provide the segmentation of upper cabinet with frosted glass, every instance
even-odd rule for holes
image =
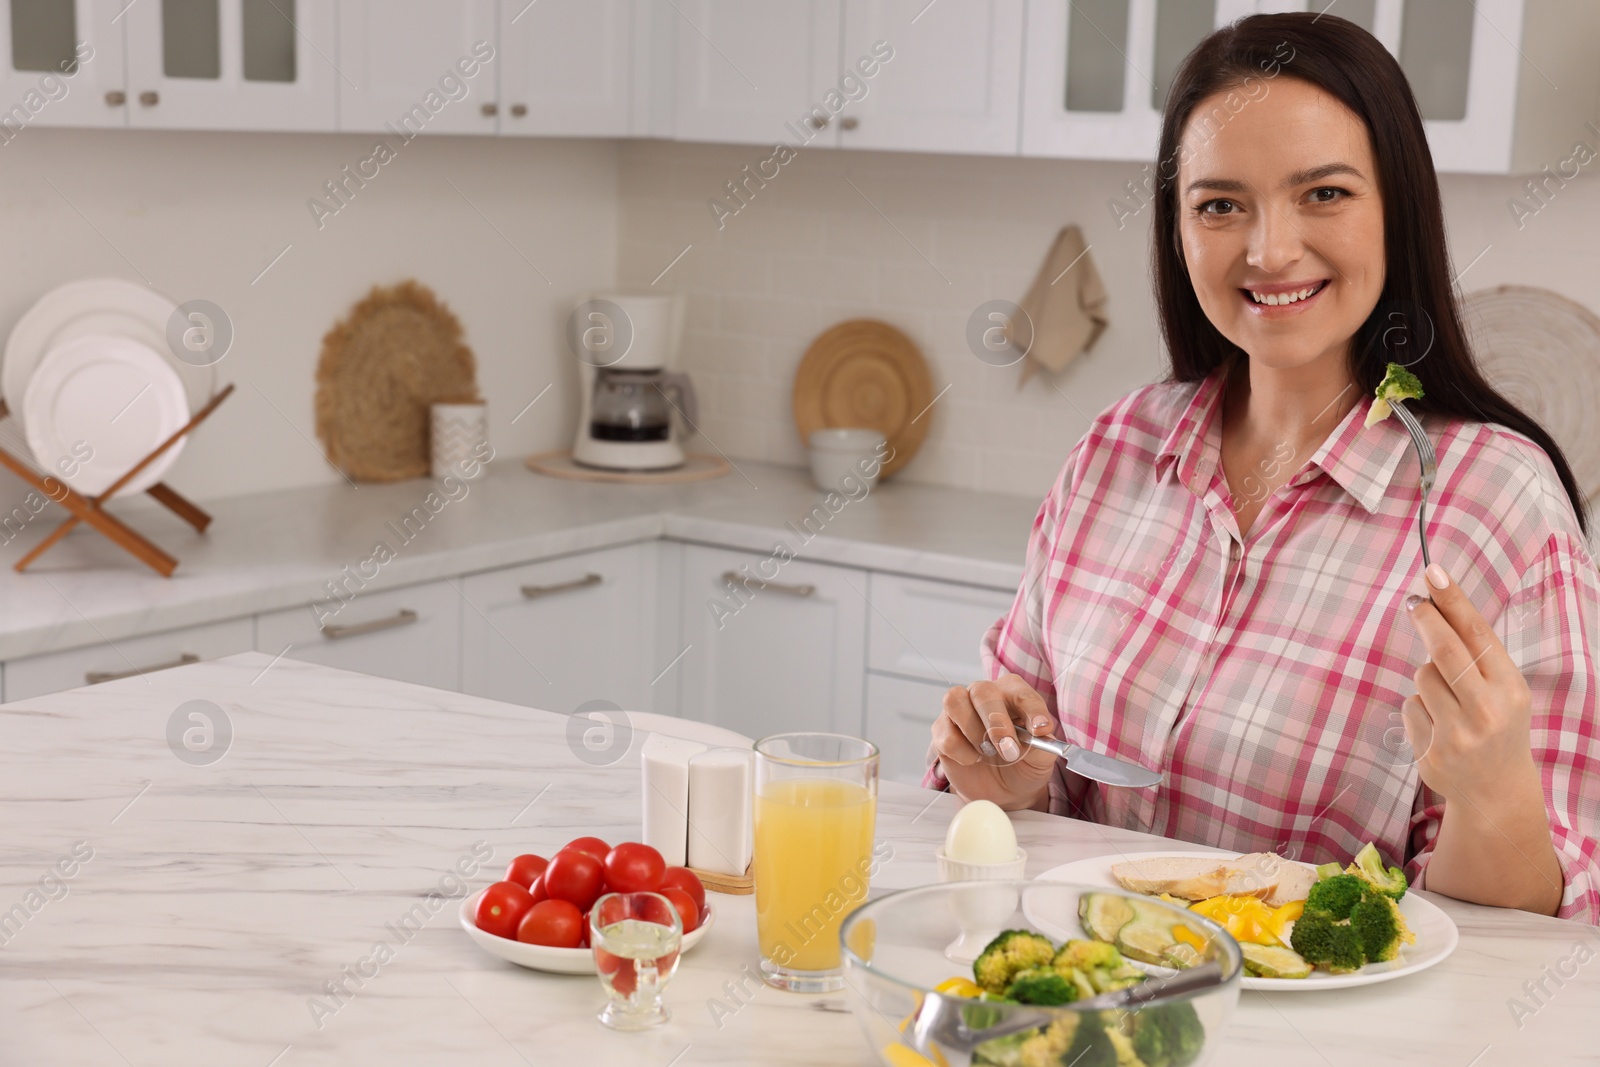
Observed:
[[[8,142],[29,125],[72,126],[126,126],[126,85],[122,28],[115,19],[119,6],[98,0],[11,0],[6,16],[0,19],[0,93],[8,110],[0,115],[0,141]]]
[[[1600,93],[1600,2],[1589,0],[1246,0],[1031,0],[1028,13],[1021,146],[1022,155],[1150,161],[1155,153],[1167,87],[1184,56],[1206,33],[1248,13],[1299,10],[1335,14],[1368,28],[1400,61],[1423,115],[1436,166],[1443,171],[1498,173],[1534,171],[1567,158],[1593,118]]]
[[[126,36],[129,126],[149,128],[332,131],[337,125],[337,11],[331,0],[139,0],[123,3]]]

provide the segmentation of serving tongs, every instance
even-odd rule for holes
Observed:
[[[969,1054],[985,1042],[1049,1025],[1059,1017],[1058,1013],[1047,1009],[1010,1011],[1003,1020],[990,1026],[974,1027],[968,1023],[986,1018],[995,1007],[985,1002],[951,994],[926,992],[903,1035],[914,1050],[931,1058],[935,1048],[941,1053]],[[1207,989],[1225,981],[1221,965],[1210,961],[1171,976],[1156,978],[1069,1004],[1073,1010],[1135,1010],[1158,998],[1174,997]]]
[[[1437,464],[1435,449],[1416,416],[1409,412],[1401,399],[1389,399],[1388,403],[1391,410],[1399,419],[1411,436],[1421,467],[1421,499],[1419,504],[1418,527],[1422,558],[1426,567],[1431,564],[1426,529],[1426,508],[1429,492],[1435,483]]]

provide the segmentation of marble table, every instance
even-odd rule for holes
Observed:
[[[462,892],[489,883],[517,852],[547,853],[578,834],[633,838],[639,829],[638,738],[603,766],[578,759],[563,716],[252,653],[0,707],[0,1064],[288,1067],[423,1064],[691,1067],[704,1064],[870,1065],[876,1062],[841,997],[784,994],[751,981],[757,959],[751,898],[713,897],[720,917],[668,988],[672,1022],[645,1034],[611,1034],[593,1019],[603,995],[595,979],[526,972],[481,953],[456,925]],[[1469,1065],[1594,1063],[1600,990],[1600,937],[1592,927],[1435,898],[1462,929],[1460,949],[1432,971],[1369,989],[1291,994],[1245,993],[1214,1064],[1416,1064]],[[933,853],[958,802],[908,786],[883,783],[877,834],[894,849],[873,891],[915,886],[934,879]],[[1167,847],[1165,840],[1029,812],[1014,817],[1034,874],[1075,858]],[[214,722],[208,739],[194,711]]]

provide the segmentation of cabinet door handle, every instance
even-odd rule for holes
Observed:
[[[544,586],[532,585],[521,585],[521,594],[528,599],[535,599],[550,595],[600,584],[603,580],[602,576],[591,571],[583,576],[569,581]]]
[[[524,117],[527,113],[527,105],[523,103],[516,103],[512,105],[510,110],[513,117]]]
[[[326,625],[320,630],[325,639],[336,640],[413,624],[418,621],[419,616],[414,610],[402,609],[393,616],[373,620],[361,623],[344,625]]]
[[[497,113],[497,105],[493,102],[486,102],[481,105],[481,111],[484,116],[489,117],[494,117]]]
[[[829,123],[829,118],[826,116],[821,116],[813,115],[808,121],[810,126],[816,130],[824,129]]]
[[[126,95],[124,91],[118,90],[112,90],[105,93],[105,101],[107,105],[112,107],[123,106],[126,102]]]
[[[855,130],[859,125],[859,118],[855,116],[846,116],[841,119],[841,128],[845,130]]]
[[[159,94],[155,91],[151,91],[147,90],[140,93],[139,98],[141,105],[148,107],[157,105],[159,102]]]
[[[809,597],[815,594],[817,588],[812,584],[789,584],[765,581],[758,578],[754,578],[729,570],[721,574],[724,582],[736,585],[745,584],[752,581],[757,582],[762,589],[768,589],[798,597]]]
[[[91,685],[122,679],[200,662],[200,656],[189,653],[182,653],[174,660],[122,671],[90,671],[85,674],[85,683]]]

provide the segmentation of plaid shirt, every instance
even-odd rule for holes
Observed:
[[[1264,502],[1242,546],[1219,454],[1223,370],[1200,382],[1144,386],[1106,410],[1073,449],[1034,523],[1022,586],[1011,610],[981,640],[988,677],[1014,671],[1044,696],[1066,741],[1164,771],[1165,783],[1154,789],[1105,788],[1058,766],[1049,786],[1051,812],[1242,852],[1271,850],[1307,862],[1345,861],[1368,840],[1421,887],[1445,802],[1421,781],[1398,714],[1427,651],[1401,606],[1422,568],[1416,525],[1420,473],[1409,437],[1396,417],[1364,429],[1365,403],[1357,403],[1307,460],[1281,448],[1273,459],[1298,472]],[[1492,625],[1532,689],[1531,748],[1542,775],[1552,837],[1567,883],[1558,915],[1600,924],[1600,725],[1594,684],[1600,576],[1549,457],[1529,439],[1496,425],[1420,416],[1438,452],[1438,478],[1428,506],[1430,549]],[[924,784],[948,787],[936,761]]]

